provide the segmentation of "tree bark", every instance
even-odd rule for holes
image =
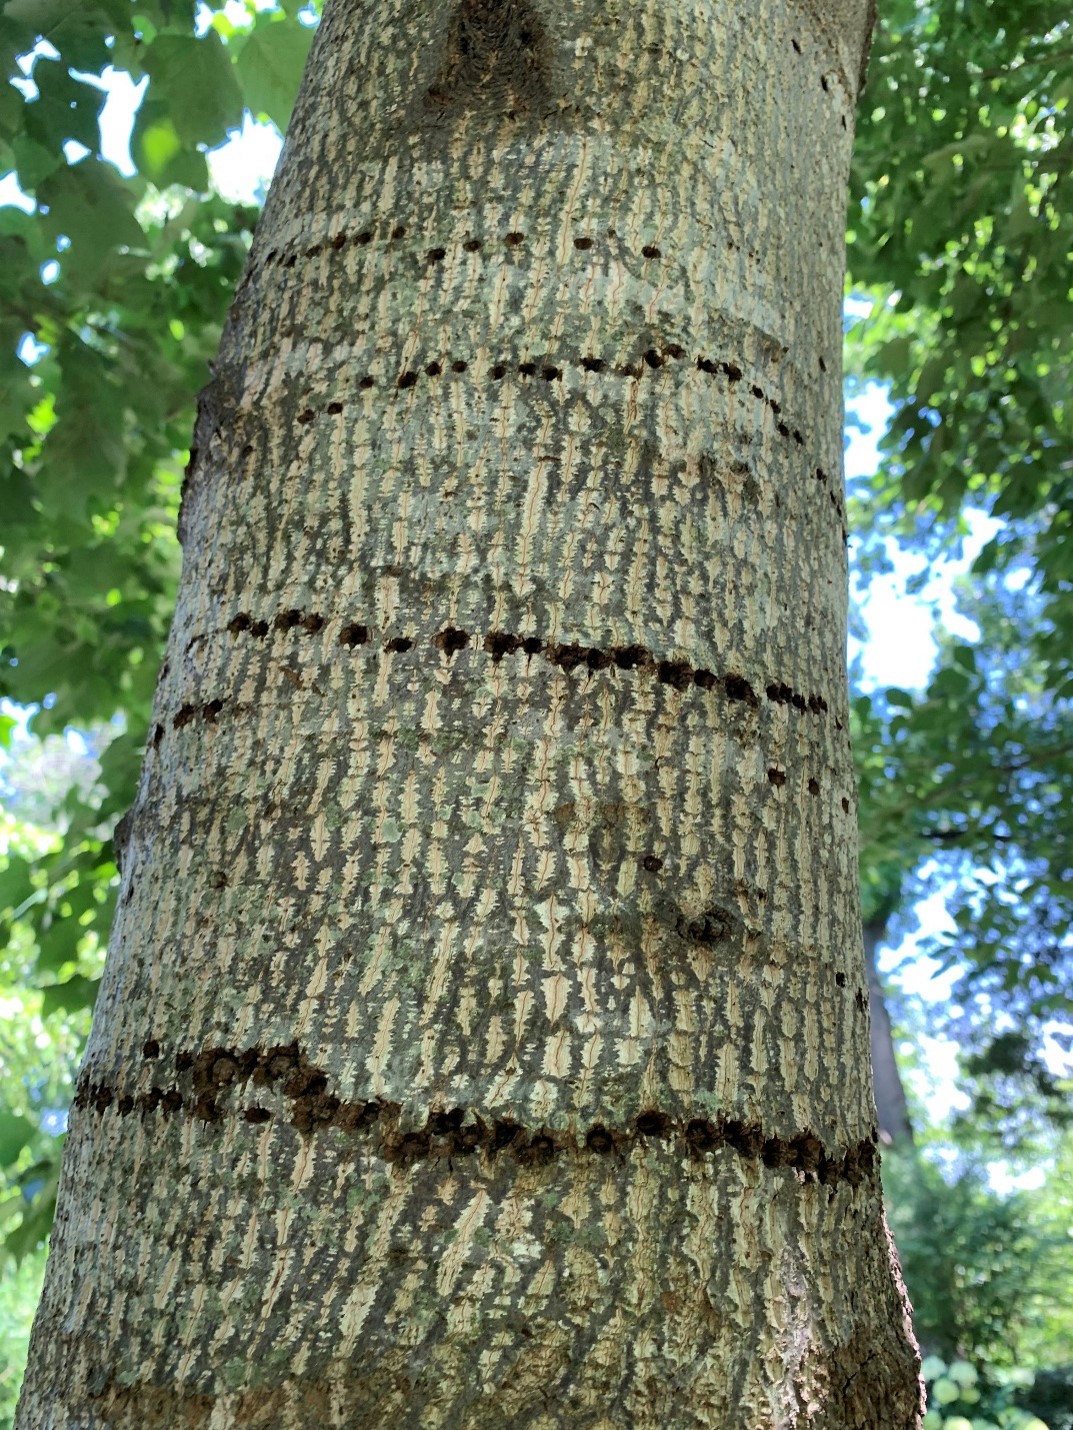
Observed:
[[[877,952],[883,940],[887,922],[884,918],[880,923],[864,923],[863,939],[869,996],[871,1057],[880,1141],[887,1145],[911,1145],[914,1139],[905,1092],[896,1058],[891,1021],[886,1005],[883,986],[877,964]]]
[[[70,1129],[52,1251],[19,1427],[712,1427],[911,1427],[919,1422],[915,1353],[879,1197],[844,659],[846,605],[840,369],[844,196],[856,90],[871,21],[867,2],[616,0],[328,0],[278,173],[199,416],[183,509],[184,573],[127,850],[111,951]]]

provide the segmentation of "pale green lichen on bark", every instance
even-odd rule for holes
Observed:
[[[705,0],[337,3],[327,5],[284,155],[201,413],[183,513],[184,575],[128,850],[109,963],[67,1149],[61,1206],[19,1426],[780,1427],[910,1427],[918,1416],[912,1349],[891,1265],[874,1166],[844,662],[845,605],[839,368],[844,189],[867,5]]]

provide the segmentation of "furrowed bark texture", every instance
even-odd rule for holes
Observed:
[[[336,1],[327,5],[282,163],[201,411],[182,516],[185,573],[123,869],[119,915],[67,1147],[61,1203],[19,1426],[466,1427],[816,1427],[898,1430],[918,1423],[914,1354],[881,1211],[856,884],[855,812],[847,722],[840,376],[843,198],[868,6],[722,0]]]

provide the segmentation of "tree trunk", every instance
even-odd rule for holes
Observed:
[[[183,513],[184,575],[123,869],[119,913],[69,1136],[53,1248],[18,1425],[22,1427],[660,1427],[911,1427],[919,1420],[915,1354],[881,1209],[859,918],[846,678],[840,364],[844,197],[854,102],[870,20],[867,1],[573,0],[328,0],[277,178],[200,412]]]
[[[913,1143],[913,1135],[904,1088],[896,1059],[891,1022],[877,965],[877,953],[886,931],[886,918],[876,923],[864,923],[863,937],[870,1009],[871,1056],[880,1141],[887,1145]]]

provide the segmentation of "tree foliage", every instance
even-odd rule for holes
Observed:
[[[950,906],[956,930],[939,952],[964,971],[950,1007],[950,1027],[972,1050],[974,1075],[993,1082],[980,1099],[995,1108],[994,1075],[1019,1071],[1021,1088],[1035,1086],[1057,1113],[1065,1100],[1039,1059],[1043,1034],[1072,1013],[1070,925],[1073,921],[1073,710],[1073,540],[1073,413],[1068,398],[1073,361],[1073,192],[1067,179],[1073,152],[1073,26],[1060,3],[889,0],[886,5],[860,118],[850,222],[850,277],[873,303],[850,343],[854,378],[888,383],[895,408],[877,474],[854,493],[860,559],[874,562],[888,539],[935,557],[986,515],[990,532],[962,591],[962,607],[980,628],[978,642],[947,641],[937,670],[922,695],[893,689],[857,704],[866,904],[880,892],[893,909],[917,871],[928,870],[933,887],[953,880]],[[1011,1068],[1011,1029],[1018,1030],[1019,1070]]]

